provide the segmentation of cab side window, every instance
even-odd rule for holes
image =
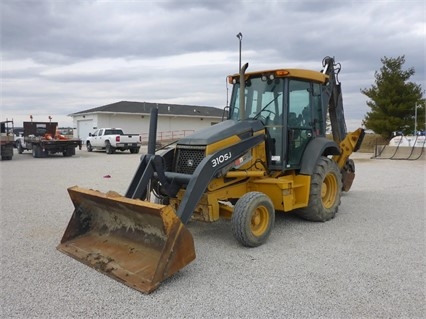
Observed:
[[[291,80],[289,86],[289,108],[288,123],[289,127],[300,127],[307,126],[310,121],[311,123],[310,100],[310,83],[308,82],[297,80]]]
[[[313,83],[313,93],[312,100],[313,100],[312,104],[314,112],[313,111],[314,116],[315,132],[317,136],[319,135],[323,136],[325,135],[326,125],[325,123],[326,113],[323,113],[322,103],[321,86],[321,85],[317,83]]]

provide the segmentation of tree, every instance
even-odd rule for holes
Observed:
[[[420,85],[409,81],[410,77],[416,73],[413,67],[406,70],[401,70],[405,61],[405,55],[395,58],[389,58],[385,57],[380,60],[383,64],[380,70],[375,72],[375,83],[369,89],[361,89],[361,92],[368,97],[367,105],[372,110],[366,114],[363,123],[367,129],[370,129],[388,139],[392,136],[392,132],[397,131],[402,131],[406,134],[414,131],[415,113],[415,107],[418,106],[417,111],[417,123],[421,124],[425,123],[425,100],[422,94],[422,89]]]

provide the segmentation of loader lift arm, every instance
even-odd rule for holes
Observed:
[[[209,183],[221,170],[240,157],[248,150],[265,141],[265,135],[255,135],[243,140],[238,143],[209,155],[204,158],[197,167],[192,175],[172,172],[166,172],[163,160],[161,156],[152,154],[147,154],[142,157],[140,164],[125,195],[126,197],[135,199],[136,198],[145,199],[147,192],[149,192],[149,183],[154,176],[158,178],[167,194],[174,197],[182,185],[187,185],[184,196],[176,214],[184,225],[189,221],[197,205]],[[149,145],[155,145],[155,134],[150,134],[149,139]],[[151,119],[155,120],[158,110],[154,109],[151,112]],[[181,185],[175,185],[176,180]],[[220,158],[224,161],[215,160]]]

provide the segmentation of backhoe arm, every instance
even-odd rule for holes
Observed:
[[[363,138],[365,134],[364,130],[362,128],[358,128],[356,131],[348,133],[344,139],[339,145],[341,154],[339,155],[334,155],[333,158],[336,162],[339,168],[342,169],[344,168],[348,160],[350,155],[358,150],[362,142]]]
[[[328,105],[328,108],[333,137],[333,139],[338,145],[345,139],[347,132],[345,119],[343,106],[342,91],[340,82],[338,80],[338,76],[341,67],[339,63],[337,65],[334,60],[334,59],[330,57],[326,57],[323,61],[323,66],[324,68],[323,73],[329,76],[329,80],[326,91],[325,97],[328,101],[323,101],[324,105]]]
[[[349,191],[353,182],[355,175],[355,166],[353,161],[348,157],[359,149],[365,134],[363,129],[359,128],[355,131],[348,134],[347,131],[344,113],[343,104],[341,84],[338,80],[338,75],[341,69],[340,63],[335,63],[334,58],[328,57],[323,59],[324,74],[328,75],[329,79],[324,96],[325,101],[323,101],[324,105],[328,105],[328,109],[332,131],[334,141],[339,145],[340,151],[340,155],[333,156],[333,158],[336,162],[342,173],[343,191]]]

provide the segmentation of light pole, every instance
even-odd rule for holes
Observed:
[[[239,32],[236,36],[239,40],[239,67],[238,71],[240,74],[241,68],[241,58],[242,42],[242,38],[243,36],[241,32]]]
[[[417,134],[417,108],[418,106],[416,102],[415,107],[415,117],[414,132],[414,136],[418,135]]]

